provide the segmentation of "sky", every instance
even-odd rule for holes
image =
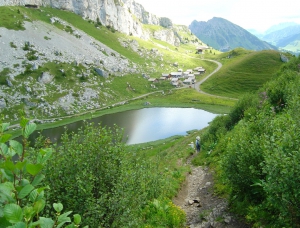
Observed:
[[[190,25],[193,20],[202,21],[207,21],[215,17],[221,17],[245,29],[254,29],[260,32],[263,32],[272,26],[284,22],[295,22],[300,24],[300,0],[221,0],[134,0],[144,6],[145,10],[160,17],[167,17],[171,19],[174,24],[185,25]]]

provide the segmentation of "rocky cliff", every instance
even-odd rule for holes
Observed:
[[[82,16],[84,18],[94,20],[94,21],[99,20],[103,25],[112,27],[122,33],[139,37],[143,39],[149,39],[150,33],[143,29],[143,24],[161,25],[166,28],[166,24],[172,26],[171,20],[166,18],[160,18],[146,11],[142,5],[132,0],[56,0],[0,0],[0,6],[15,5],[26,5],[49,6],[51,7],[70,11]],[[174,45],[178,43],[177,35],[168,30],[163,34],[159,34],[158,37],[162,37],[162,40]]]

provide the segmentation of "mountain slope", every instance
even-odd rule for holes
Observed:
[[[85,20],[80,16],[70,12],[51,8],[29,9],[24,7],[8,6],[0,8],[0,111],[6,120],[15,123],[19,118],[18,113],[19,109],[25,110],[26,114],[33,119],[45,119],[77,114],[105,107],[144,94],[160,90],[168,90],[174,87],[167,81],[163,81],[152,87],[146,78],[151,77],[160,78],[161,74],[177,71],[178,67],[192,69],[200,65],[209,71],[215,66],[197,58],[189,58],[188,55],[195,57],[194,51],[198,42],[195,42],[196,37],[192,35],[186,27],[174,26],[179,35],[183,37],[184,44],[179,41],[179,46],[174,46],[164,41],[155,39],[152,35],[159,31],[161,35],[166,28],[155,25],[151,32],[149,27],[145,27],[150,36],[150,40],[144,40],[118,32],[108,26],[101,26],[96,22]]]
[[[244,29],[239,26],[232,23],[227,20],[220,18],[215,17],[206,22],[202,21],[193,21],[189,27],[194,34],[201,40],[206,43],[218,50],[225,51],[231,50],[238,47],[242,47],[246,49],[253,50],[262,50],[275,49],[277,48],[265,42],[260,40],[256,37]]]
[[[300,53],[300,25],[298,24],[293,24],[289,26],[288,25],[290,24],[286,24],[287,27],[274,31],[262,37],[262,39],[266,41],[271,43],[276,46],[280,49],[297,54],[298,53]]]
[[[298,25],[300,25],[294,22],[282,22],[284,23],[280,23],[276,25],[271,26],[271,27],[264,32],[264,35],[266,35],[280,30],[290,27]]]
[[[0,0],[0,6],[13,6],[29,4],[34,5],[38,7],[50,7],[58,9],[70,11],[75,13],[88,20],[98,21],[103,25],[112,27],[117,30],[128,35],[131,34],[135,35],[135,36],[147,38],[147,34],[143,34],[142,23],[160,25],[160,18],[146,11],[143,6],[139,4],[132,0],[127,1],[117,0],[102,0],[96,1],[78,0],[74,1],[56,0],[55,1],[49,0],[29,0],[25,1],[21,0]]]
[[[285,46],[287,45],[287,42],[293,42],[293,37],[297,37],[297,34],[300,34],[300,25],[295,25],[287,27],[286,27],[282,29],[269,33],[261,38],[264,40],[278,47],[283,47],[281,43],[285,43],[284,47]]]
[[[133,0],[78,0],[74,1],[56,0],[55,1],[49,0],[0,0],[0,6],[33,6],[33,8],[48,7],[72,12],[80,16],[86,20],[97,22],[98,25],[104,25],[127,35],[132,35],[145,40],[151,39],[151,35],[147,31],[142,28],[144,24],[161,26],[169,30],[162,36],[165,41],[173,45],[180,43],[180,37],[178,37],[176,31],[173,31],[173,23],[169,18],[163,17],[158,17],[145,10],[143,6]]]

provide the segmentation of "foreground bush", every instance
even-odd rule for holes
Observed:
[[[145,209],[153,204],[153,200],[160,198],[164,193],[166,184],[164,174],[158,172],[158,165],[150,162],[141,158],[135,154],[125,150],[125,145],[122,141],[123,136],[122,132],[118,127],[108,128],[86,123],[84,127],[79,130],[78,133],[64,134],[61,145],[56,148],[52,159],[49,163],[46,170],[46,182],[50,185],[51,189],[46,198],[51,202],[60,202],[68,206],[67,209],[83,215],[84,218],[83,223],[92,227],[139,227],[154,224],[157,218],[164,228],[169,224],[173,225],[169,227],[180,227],[184,221],[184,216],[172,223],[169,219],[173,219],[169,210],[183,212],[178,208],[174,208],[165,201],[163,202],[169,206],[157,211]],[[168,217],[163,220],[156,213],[160,214],[163,211]]]
[[[45,177],[41,172],[46,163],[51,158],[52,150],[49,148],[44,148],[34,152],[32,148],[28,148],[28,136],[36,129],[36,125],[23,118],[20,124],[23,138],[21,143],[12,139],[10,134],[5,133],[9,126],[9,123],[0,123],[0,227],[12,227],[16,228],[37,227],[65,227],[72,228],[79,227],[81,220],[80,215],[76,214],[74,216],[74,222],[71,223],[69,215],[73,212],[71,211],[62,214],[63,206],[61,203],[53,203],[53,207],[55,211],[54,219],[40,216],[46,204],[44,193],[50,188],[42,183]],[[28,156],[29,151],[38,155],[31,161]]]

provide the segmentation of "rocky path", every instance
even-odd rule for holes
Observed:
[[[187,220],[186,226],[192,228],[246,228],[251,227],[238,220],[237,217],[230,213],[228,209],[228,204],[225,199],[220,198],[215,195],[213,191],[213,176],[212,172],[206,167],[196,167],[190,164],[190,160],[196,155],[192,155],[188,160],[187,165],[191,166],[191,172],[186,178],[186,180],[178,194],[173,200],[176,205],[180,207],[186,212]]]

